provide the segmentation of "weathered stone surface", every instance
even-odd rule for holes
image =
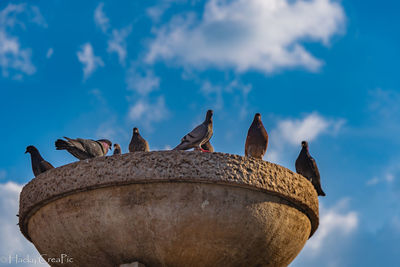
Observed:
[[[37,177],[24,187],[20,197],[20,227],[24,235],[33,242],[40,252],[55,257],[63,252],[74,259],[74,266],[117,266],[121,264],[137,261],[149,266],[286,266],[291,262],[318,227],[318,201],[316,192],[309,181],[285,168],[271,163],[230,154],[171,151],[140,152],[82,161],[51,170]]]

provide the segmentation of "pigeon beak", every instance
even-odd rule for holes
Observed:
[[[27,151],[26,149],[25,154],[29,152]]]

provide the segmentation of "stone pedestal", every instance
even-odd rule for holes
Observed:
[[[229,154],[173,151],[140,152],[93,159],[74,163],[51,170],[34,179],[23,188],[20,198],[20,227],[22,232],[36,247],[40,253],[54,258],[64,253],[74,260],[68,266],[117,266],[138,261],[148,267],[159,266],[287,266],[297,255],[318,226],[318,202],[317,195],[310,182],[303,177],[281,166],[259,160]],[[66,266],[61,264],[52,266]]]

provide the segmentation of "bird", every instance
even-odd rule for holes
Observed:
[[[261,120],[261,113],[256,113],[253,120],[252,124],[249,128],[245,144],[245,157],[251,157],[259,159],[262,159],[266,152],[268,144],[268,135],[265,129]]]
[[[214,152],[214,149],[210,142],[210,141],[207,142],[201,145],[201,148],[206,151],[213,152]],[[195,147],[194,150],[198,151],[202,151],[197,147]]]
[[[119,144],[115,143],[114,146],[114,150],[113,155],[121,154],[121,148]]]
[[[308,147],[308,142],[306,141],[302,141],[301,144],[302,148],[297,159],[296,160],[295,165],[296,171],[297,173],[302,175],[308,179],[313,185],[318,194],[318,196],[324,196],[326,195],[322,189],[320,179],[320,175],[316,162],[312,156],[310,155]]]
[[[208,110],[204,122],[198,126],[189,133],[184,136],[181,140],[181,143],[174,148],[173,150],[187,150],[192,148],[196,148],[204,152],[208,152],[209,151],[203,149],[201,146],[206,143],[210,140],[213,134],[213,122],[212,120],[213,112],[212,110]]]
[[[113,143],[107,139],[101,139],[97,140],[77,138],[78,139],[72,139],[67,137],[63,137],[67,140],[60,139],[56,140],[55,145],[57,150],[66,150],[75,157],[81,160],[104,156],[107,154]]]
[[[25,153],[30,153],[31,157],[31,163],[33,172],[35,176],[36,177],[42,173],[46,172],[46,171],[54,168],[54,166],[45,160],[43,159],[38,150],[35,146],[31,145],[29,146],[27,146],[26,149]]]
[[[137,127],[134,127],[133,129],[133,133],[129,146],[129,152],[134,152],[143,151],[148,152],[149,150],[149,145],[147,141],[141,136]]]

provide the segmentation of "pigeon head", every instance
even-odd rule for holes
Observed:
[[[306,141],[302,141],[301,143],[302,147],[307,149],[308,147],[308,142]]]
[[[254,117],[255,120],[261,120],[261,114],[260,113],[256,113]]]
[[[114,145],[114,150],[116,148],[120,148],[120,145],[116,143]]]
[[[108,145],[108,148],[106,149],[111,148],[112,144],[112,142],[110,140],[106,139],[99,139],[101,140],[97,140],[97,141]]]
[[[139,134],[139,131],[137,127],[136,127],[134,128],[133,129],[133,133],[135,134]]]
[[[27,153],[31,153],[38,152],[37,148],[35,146],[29,145],[31,146],[27,146],[26,148],[25,155]]]
[[[213,110],[208,110],[206,116],[206,121],[208,121],[212,120],[213,112]]]

